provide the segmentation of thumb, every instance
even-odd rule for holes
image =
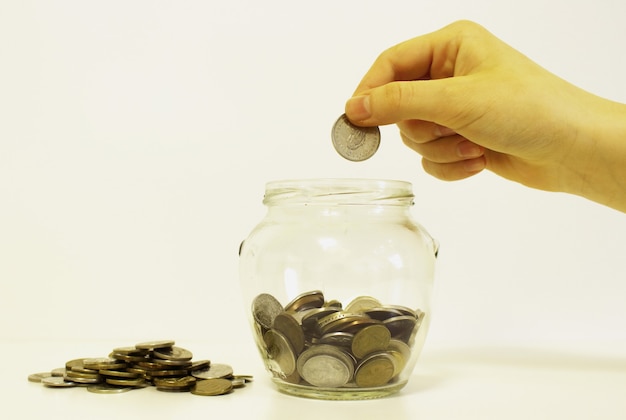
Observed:
[[[446,79],[406,81],[395,81],[361,92],[348,100],[345,106],[346,115],[350,121],[357,125],[366,126],[393,124],[403,120],[415,119],[434,122],[447,127],[453,128],[464,125],[464,121],[458,119],[463,116],[462,108],[464,101],[459,100],[463,97],[467,98],[468,92],[462,87],[465,77],[451,77]]]

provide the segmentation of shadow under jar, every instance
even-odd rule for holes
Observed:
[[[366,179],[305,179],[267,182],[263,203],[267,206],[267,214],[243,242],[240,249],[240,281],[256,344],[267,369],[279,391],[296,396],[323,399],[364,399],[382,397],[396,392],[405,386],[412,373],[427,334],[431,311],[431,300],[437,244],[421,225],[413,219],[410,211],[414,198],[411,184],[403,181]]]

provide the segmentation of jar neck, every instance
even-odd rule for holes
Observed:
[[[394,207],[407,208],[414,204],[414,195],[412,191],[412,186],[409,182],[393,180],[361,179],[330,179],[311,179],[274,181],[267,183],[263,202],[268,208],[289,206],[318,206],[327,207],[331,206],[378,207]]]

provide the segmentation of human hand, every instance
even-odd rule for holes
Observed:
[[[456,180],[470,177],[486,168],[506,178],[539,189],[575,193],[626,211],[626,176],[597,192],[598,186],[588,183],[593,179],[607,181],[608,172],[599,178],[598,170],[602,165],[599,155],[617,152],[623,169],[626,152],[625,142],[610,141],[617,133],[626,134],[626,107],[595,96],[574,86],[544,69],[475,23],[462,21],[452,24],[438,31],[399,44],[382,53],[369,70],[346,105],[345,113],[354,124],[365,126],[396,123],[405,144],[422,155],[423,168],[429,173],[443,180]],[[616,205],[607,195],[621,194],[622,202]]]

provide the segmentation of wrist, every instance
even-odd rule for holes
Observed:
[[[626,213],[626,105],[595,97],[592,104],[587,103],[587,112],[584,119],[579,120],[579,135],[576,140],[578,151],[569,168],[574,174],[566,186],[566,191],[589,199]]]

